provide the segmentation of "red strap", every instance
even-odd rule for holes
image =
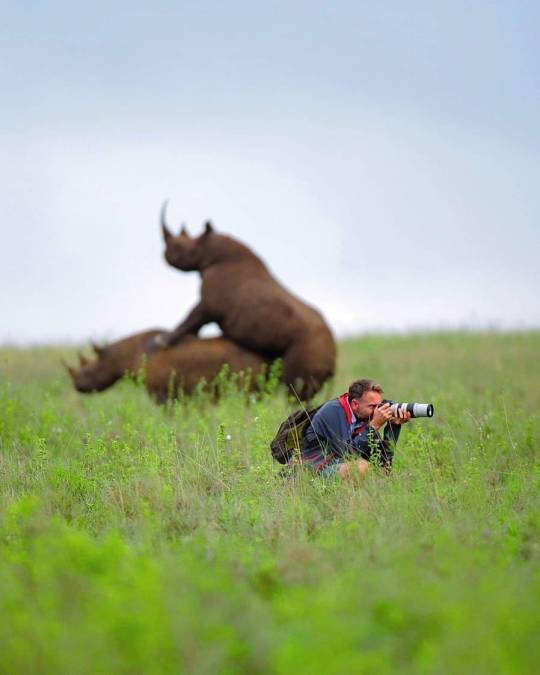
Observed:
[[[354,415],[352,412],[349,401],[348,394],[346,393],[338,398],[340,404],[344,411],[346,416],[347,422],[350,426],[353,423]],[[352,435],[354,437],[363,432],[368,424],[370,422],[366,421],[355,428]]]
[[[345,393],[339,397],[338,400],[341,406],[345,413],[348,425],[351,425],[353,421],[353,414],[349,402],[348,393]]]

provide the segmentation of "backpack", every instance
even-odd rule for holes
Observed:
[[[302,448],[303,439],[306,428],[315,414],[323,406],[319,406],[308,410],[304,408],[296,411],[290,415],[283,421],[278,430],[270,445],[273,458],[282,464],[289,463],[295,454],[299,454]]]

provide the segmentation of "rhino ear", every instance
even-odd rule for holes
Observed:
[[[207,221],[205,224],[205,230],[204,234],[207,235],[215,231],[211,221]]]
[[[94,352],[98,357],[98,358],[102,356],[105,353],[106,349],[105,347],[102,347],[93,342],[91,342],[91,346]]]
[[[71,378],[74,379],[74,378],[76,374],[76,370],[70,366],[69,365],[64,359],[60,359],[62,364],[68,372]]]
[[[161,217],[160,219],[163,237],[166,244],[173,236],[169,230],[166,223],[166,211],[168,200],[165,200],[162,206],[161,213]]]

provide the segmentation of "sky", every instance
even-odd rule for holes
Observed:
[[[321,311],[338,337],[372,332],[453,329],[523,329],[540,326],[540,187],[540,5],[535,2],[233,2],[75,3],[35,1],[6,5],[0,30],[0,83],[3,93],[0,111],[0,343],[30,344],[108,340],[152,327],[173,328],[199,299],[199,275],[177,271],[165,264],[159,221],[160,204],[168,198],[171,229],[186,223],[191,234],[199,234],[208,218],[218,230],[243,241],[259,254],[282,284]]]

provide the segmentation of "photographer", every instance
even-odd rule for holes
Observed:
[[[370,461],[376,461],[388,471],[391,467],[393,456],[393,447],[397,442],[402,425],[410,420],[411,414],[406,410],[399,408],[394,416],[389,403],[383,403],[382,396],[383,390],[381,386],[371,379],[360,379],[351,384],[347,393],[326,403],[315,413],[306,429],[301,455],[304,463],[311,466],[317,474],[327,478],[337,475],[344,479],[360,477],[367,473]],[[379,432],[384,427],[382,439]]]

